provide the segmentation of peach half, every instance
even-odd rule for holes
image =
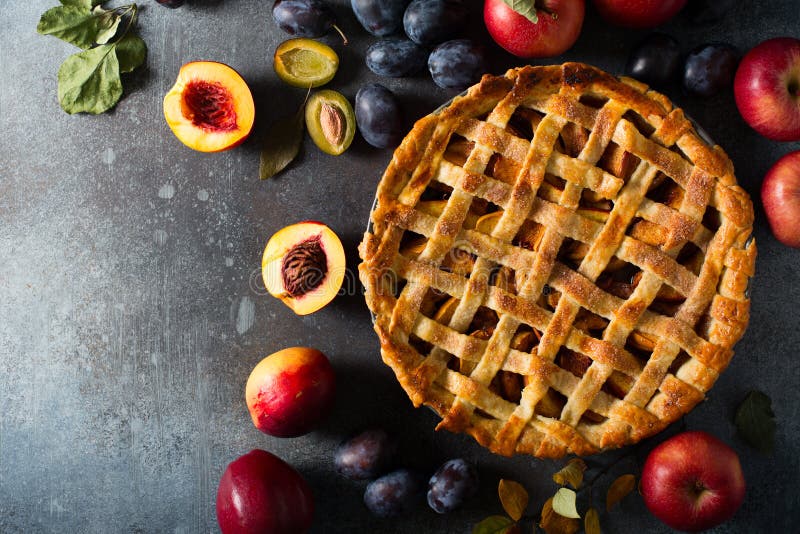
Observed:
[[[337,235],[323,223],[308,221],[286,227],[274,234],[267,243],[262,259],[262,275],[265,286],[270,294],[280,299],[298,315],[305,315],[315,312],[329,303],[338,293],[342,284],[346,268],[346,261],[343,247]]]
[[[251,91],[242,77],[230,67],[219,62],[199,61],[185,64],[180,70],[175,84],[164,98],[163,104],[166,121],[176,137],[188,147],[201,152],[218,152],[232,148],[243,142],[251,132],[255,117],[255,107]]]

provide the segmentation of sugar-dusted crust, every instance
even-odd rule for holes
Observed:
[[[729,362],[749,320],[748,282],[754,273],[756,250],[752,235],[753,208],[747,193],[737,185],[730,160],[719,147],[706,145],[685,115],[666,98],[634,80],[614,77],[589,65],[570,63],[559,66],[525,67],[508,71],[505,76],[488,76],[439,113],[420,119],[395,153],[380,183],[371,228],[362,241],[360,273],[380,341],[382,355],[415,405],[429,404],[442,418],[439,427],[472,435],[480,444],[500,454],[524,453],[542,457],[586,455],[636,442],[659,431],[699,403]],[[432,191],[444,191],[441,201],[426,200]],[[515,125],[530,120],[529,135]]]

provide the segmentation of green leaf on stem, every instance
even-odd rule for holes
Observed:
[[[95,42],[98,44],[105,44],[114,38],[119,28],[122,19],[123,18],[110,12],[106,12],[98,17],[99,23],[98,32],[95,38]]]
[[[537,23],[538,21],[537,9],[535,4],[535,0],[503,0],[503,2],[516,12],[523,16],[533,23]]]
[[[102,3],[104,0],[60,0],[60,3],[65,6],[70,6],[81,7],[89,9]]]
[[[88,7],[75,5],[65,5],[49,9],[42,15],[37,26],[37,32],[43,35],[51,35],[85,50],[93,46],[100,28],[100,18],[93,15]]]
[[[259,175],[262,180],[270,178],[284,170],[296,157],[299,152],[302,141],[305,121],[304,116],[305,102],[294,115],[279,120],[273,124],[267,134],[261,154]]]
[[[62,64],[58,74],[58,97],[62,108],[68,113],[72,114],[82,112],[94,114],[102,113],[112,108],[118,101],[122,94],[122,86],[119,74],[119,66],[114,45],[104,45],[72,55]]]
[[[134,34],[128,33],[116,43],[116,52],[119,63],[119,68],[121,73],[129,73],[141,65],[145,61],[147,53],[147,48],[145,43],[141,38]]]
[[[737,409],[734,421],[739,435],[751,446],[762,452],[767,453],[771,452],[774,448],[776,425],[775,415],[771,407],[771,398],[761,391],[754,390],[749,392]]]

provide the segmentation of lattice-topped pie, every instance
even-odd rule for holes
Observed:
[[[631,79],[619,79],[587,65],[570,63],[559,66],[519,68],[500,76],[488,76],[441,111],[418,121],[396,152],[379,185],[371,226],[362,243],[360,274],[380,340],[382,355],[415,405],[428,404],[443,418],[439,427],[472,435],[479,443],[500,454],[522,453],[555,458],[568,453],[584,455],[632,443],[657,432],[699,403],[732,358],[732,348],[745,332],[749,313],[748,283],[754,272],[756,249],[751,237],[753,214],[750,198],[736,183],[731,162],[722,150],[703,141],[684,114],[664,96]]]

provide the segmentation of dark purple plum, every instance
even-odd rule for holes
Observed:
[[[366,506],[375,516],[384,518],[397,516],[411,509],[416,502],[421,501],[424,486],[422,478],[417,474],[406,469],[402,469],[390,473],[369,483],[364,494],[364,502]]]
[[[329,5],[321,0],[276,0],[273,6],[272,13],[275,21],[281,29],[292,36],[301,37],[320,37],[326,34],[332,29],[336,29],[347,43],[346,39],[336,25],[336,17]]]
[[[438,513],[442,514],[450,512],[458,508],[468,499],[476,494],[479,488],[479,481],[477,471],[474,466],[460,458],[449,460],[443,464],[430,479],[427,500],[430,507]]]
[[[378,148],[387,148],[397,146],[403,137],[403,126],[401,109],[394,94],[388,89],[380,84],[373,83],[362,86],[357,93],[355,101],[355,112],[358,129],[366,141],[371,145]]]
[[[390,467],[396,450],[396,445],[385,430],[375,428],[366,430],[348,440],[340,445],[336,451],[334,461],[335,467],[338,473],[348,478],[356,480],[362,480],[375,478]]]
[[[182,6],[185,2],[185,0],[156,0],[157,2],[158,3],[167,7],[174,9]]]
[[[635,48],[629,57],[626,67],[626,74],[650,85],[659,86],[667,83],[674,78],[680,63],[681,56],[680,51],[680,46],[677,40],[667,34],[655,32],[649,35]]]
[[[356,17],[361,24],[369,33],[380,37],[390,35],[396,32],[402,27],[403,15],[410,0],[351,0],[351,6]]]
[[[443,88],[462,90],[477,82],[486,70],[486,62],[484,48],[466,39],[459,39],[446,42],[436,47],[429,57],[428,62],[428,67],[434,82],[439,86]]]
[[[407,39],[393,38],[379,41],[371,45],[366,52],[366,64],[371,71],[381,76],[394,77],[403,77],[412,75],[424,69],[429,54],[426,49]]]
[[[711,97],[732,85],[733,80],[740,57],[738,50],[729,44],[721,43],[710,43],[696,48],[687,56],[684,70],[683,83],[684,88],[689,94],[704,97]]]
[[[408,37],[415,42],[422,45],[431,46],[441,43],[459,34],[465,26],[468,10],[464,2],[460,0],[413,0],[408,6],[403,17],[403,27]]]

